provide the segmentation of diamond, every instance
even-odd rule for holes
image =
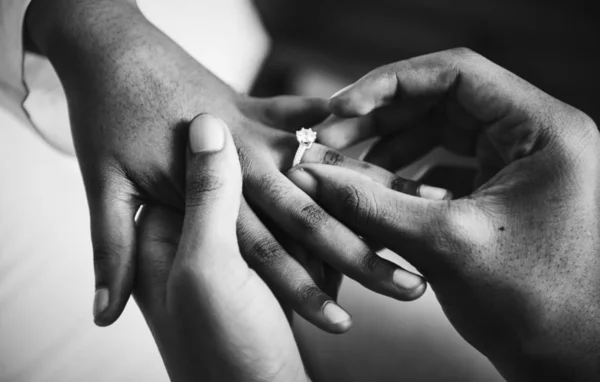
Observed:
[[[313,144],[316,139],[317,135],[317,133],[310,128],[309,129],[303,128],[300,129],[302,130],[297,131],[296,134],[297,139],[300,144],[305,145],[309,147]]]

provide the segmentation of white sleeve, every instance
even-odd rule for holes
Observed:
[[[31,0],[0,0],[0,106],[6,109],[27,124],[31,124],[27,114],[23,108],[23,104],[28,92],[24,80],[24,64],[23,27],[24,23],[25,13]]]

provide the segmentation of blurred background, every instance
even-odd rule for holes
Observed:
[[[240,91],[259,96],[299,94],[327,97],[377,66],[426,53],[462,46],[471,48],[521,76],[552,95],[585,111],[598,122],[599,46],[598,16],[590,8],[590,2],[575,0],[549,3],[538,0],[253,0],[138,0],[141,9],[150,19],[212,71]],[[0,381],[167,381],[167,377],[150,334],[135,304],[130,302],[123,317],[109,329],[98,329],[92,324],[93,277],[85,195],[72,149],[64,94],[52,69],[42,58],[27,55],[25,64],[27,84],[31,92],[25,106],[36,126],[37,132],[0,107],[0,212]],[[316,380],[339,381],[502,381],[489,362],[462,340],[446,320],[431,290],[417,302],[403,303],[379,296],[346,279],[340,294],[340,303],[353,315],[355,325],[349,333],[339,336],[324,334],[297,317],[294,327],[306,361]],[[472,172],[469,161],[438,150],[400,173],[410,178],[427,177],[429,183],[452,188],[458,196],[469,191]],[[380,255],[403,264],[402,260],[388,251]],[[349,150],[358,157],[363,146]]]

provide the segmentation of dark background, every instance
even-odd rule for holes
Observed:
[[[457,47],[468,47],[520,76],[555,97],[584,111],[598,123],[600,119],[599,103],[600,65],[599,43],[600,37],[599,14],[591,9],[593,2],[577,0],[550,3],[538,0],[342,0],[253,0],[273,43],[272,49],[252,91],[255,96],[271,96],[298,92],[294,85],[301,81],[304,66],[317,67],[351,82],[378,66],[416,56]],[[420,181],[452,190],[456,198],[471,192],[475,169],[434,167]]]
[[[584,111],[597,121],[600,116],[597,108],[599,97],[597,87],[600,83],[599,26],[600,16],[591,10],[594,2],[578,0],[551,2],[536,0],[325,0],[253,0],[273,41],[273,50],[254,89],[254,94],[267,96],[291,92],[289,85],[296,71],[308,62],[330,67],[344,76],[356,79],[377,66],[415,56],[456,47],[468,47],[517,74],[552,95]]]

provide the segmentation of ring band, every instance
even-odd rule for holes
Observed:
[[[318,134],[311,129],[302,128],[296,132],[296,136],[299,144],[299,146],[294,157],[292,167],[294,167],[300,163],[307,149],[309,149],[315,141]]]

